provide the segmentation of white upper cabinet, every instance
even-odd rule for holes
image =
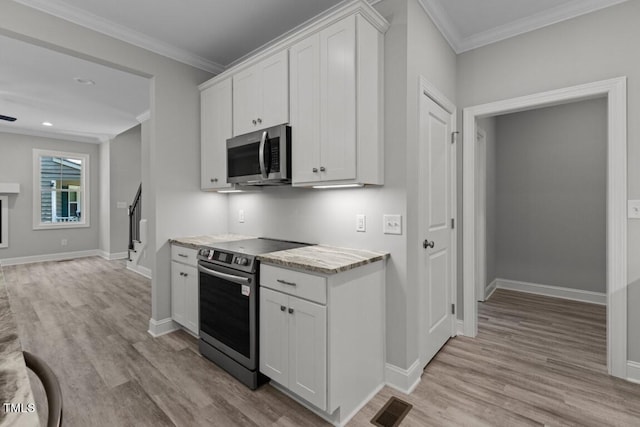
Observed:
[[[355,13],[309,36],[291,47],[290,54],[291,119],[292,133],[292,185],[307,186],[322,184],[383,184],[382,99],[382,34],[360,15]]]
[[[202,189],[215,190],[226,188],[227,184],[220,177],[226,178],[226,139],[285,123],[290,123],[292,136],[292,184],[296,186],[347,185],[384,185],[383,102],[383,56],[384,34],[390,24],[364,0],[355,0],[343,4],[331,12],[271,45],[264,50],[199,86],[203,94],[203,151]],[[220,83],[225,92],[209,96],[204,93]],[[217,141],[218,148],[204,143],[206,141]],[[228,110],[218,111],[224,104]],[[227,131],[231,122],[231,136]],[[232,87],[229,95],[229,80]]]
[[[201,91],[201,190],[217,190],[232,187],[227,182],[226,140],[232,137],[232,86],[231,77]]]
[[[288,52],[283,50],[238,73],[233,76],[233,132],[235,136],[284,123],[289,123],[289,99]]]

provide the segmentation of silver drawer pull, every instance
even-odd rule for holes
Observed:
[[[180,253],[178,253],[178,256],[185,258],[188,258],[188,255]]]
[[[284,312],[286,309],[286,307],[284,306],[280,306],[280,310]]]
[[[289,314],[293,314],[294,313],[294,309],[293,308],[289,308],[288,311]]]
[[[293,282],[289,282],[281,279],[277,279],[277,282],[285,285],[292,286],[297,286],[297,284]]]

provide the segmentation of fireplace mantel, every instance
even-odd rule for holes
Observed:
[[[18,183],[4,183],[0,182],[0,194],[16,194],[20,193],[20,184]]]

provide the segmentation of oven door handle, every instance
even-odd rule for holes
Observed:
[[[241,284],[250,284],[251,280],[250,278],[247,278],[233,275],[220,272],[203,267],[200,265],[198,265],[198,270],[203,273],[207,274],[226,280],[236,283]]]

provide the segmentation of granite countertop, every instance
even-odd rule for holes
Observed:
[[[293,268],[326,274],[333,274],[342,272],[367,264],[382,260],[386,260],[389,256],[388,252],[373,251],[360,249],[355,249],[336,247],[324,245],[315,245],[293,249],[275,252],[259,256],[258,259],[262,262]]]
[[[22,426],[27,427],[40,425],[37,411],[29,412],[28,404],[35,404],[20,341],[18,337],[18,329],[9,304],[9,300],[3,273],[0,268],[0,406],[0,426]],[[6,409],[6,404],[22,404],[22,411],[14,412]]]
[[[249,236],[234,234],[219,234],[215,235],[209,235],[193,236],[169,239],[169,243],[183,246],[189,248],[196,249],[201,246],[207,246],[216,243],[249,239],[256,238],[253,236]]]

